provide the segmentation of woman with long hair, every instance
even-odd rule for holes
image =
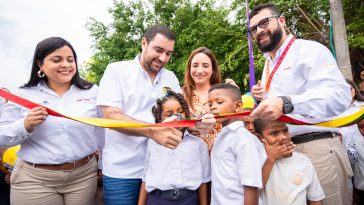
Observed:
[[[198,117],[203,115],[209,111],[209,106],[207,101],[208,97],[208,92],[212,85],[221,83],[221,73],[219,65],[213,52],[209,49],[205,47],[199,47],[191,52],[187,61],[184,80],[184,85],[182,89],[185,98],[188,103],[192,117]],[[221,130],[221,124],[215,124],[214,128],[211,132],[206,134],[204,133],[199,135],[207,144],[210,152],[217,133]],[[228,83],[236,85],[232,79],[226,79],[224,83]]]
[[[215,56],[211,50],[205,47],[201,47],[192,51],[187,61],[184,80],[184,85],[182,89],[185,98],[188,103],[190,108],[190,112],[192,117],[198,117],[208,112],[209,106],[207,100],[208,95],[208,91],[211,87],[213,85],[221,83],[221,74],[218,63]],[[207,144],[210,152],[212,147],[213,142],[217,133],[221,128],[221,124],[216,124],[214,130],[207,134],[199,135]]]
[[[33,205],[44,204],[61,205],[65,204],[74,205],[86,205],[93,204],[96,187],[96,177],[98,165],[94,154],[98,148],[97,138],[102,138],[104,130],[67,119],[48,115],[46,107],[70,116],[99,117],[95,104],[98,87],[80,78],[77,66],[77,55],[71,44],[62,38],[58,37],[50,37],[37,44],[34,54],[31,73],[29,81],[16,92],[17,95],[39,104],[36,108],[28,109],[9,101],[5,106],[0,121],[0,146],[8,146],[21,145],[21,149],[17,152],[18,157],[11,176],[11,205]]]

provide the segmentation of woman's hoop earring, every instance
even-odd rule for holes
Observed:
[[[40,69],[37,73],[37,76],[40,78],[44,78],[45,76],[44,71],[43,73]]]

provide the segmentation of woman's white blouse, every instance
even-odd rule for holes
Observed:
[[[72,161],[80,159],[96,151],[98,142],[104,138],[104,130],[96,127],[84,124],[68,119],[49,115],[44,122],[36,127],[32,133],[28,133],[24,126],[24,120],[29,110],[12,102],[8,102],[4,107],[0,120],[0,146],[13,146],[21,143],[21,150],[16,154],[22,159],[28,162],[40,164],[58,164]],[[29,88],[22,88],[15,94],[17,95],[66,115],[77,117],[97,117],[101,116],[95,105],[98,88],[95,84],[91,89],[86,90],[82,90],[73,85],[70,88],[62,97],[58,95],[50,89],[44,83],[39,83],[38,86]]]

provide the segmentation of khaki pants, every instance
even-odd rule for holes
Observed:
[[[55,171],[38,168],[37,169],[18,158],[11,176],[11,204],[14,205],[90,205],[94,203],[94,199],[97,183],[96,179],[97,171],[97,163],[95,157],[87,163],[87,164],[79,168],[69,172],[61,171]]]
[[[304,154],[311,159],[319,178],[320,184],[325,192],[326,198],[322,201],[324,205],[344,205],[348,204],[348,201],[352,201],[352,190],[350,190],[348,186],[348,182],[349,178],[353,176],[353,174],[347,154],[344,147],[338,137],[333,138],[329,138],[311,141],[306,143],[297,144],[296,150]]]

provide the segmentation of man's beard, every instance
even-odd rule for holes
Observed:
[[[262,45],[259,41],[259,40],[256,41],[257,43],[258,48],[264,53],[270,52],[274,50],[277,47],[283,36],[283,32],[281,27],[278,26],[277,29],[274,30],[273,33],[272,33],[268,31],[265,33],[263,33],[258,36],[257,35],[257,39],[259,39],[261,35],[269,35],[269,40],[268,44],[264,45]]]
[[[156,73],[160,70],[157,70],[151,67],[150,64],[146,64],[145,66],[148,71],[152,73]]]
[[[159,71],[163,66],[163,65],[159,68],[153,68],[152,65],[153,60],[151,59],[145,59],[144,62],[144,66],[147,70],[148,71],[151,73],[158,73]]]

